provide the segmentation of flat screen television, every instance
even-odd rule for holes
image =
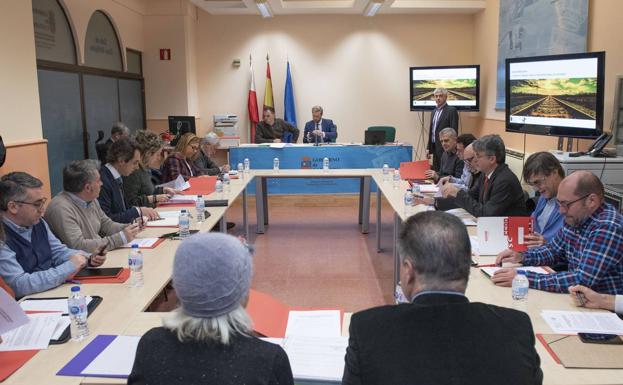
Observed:
[[[195,116],[168,116],[168,120],[169,130],[173,135],[178,135],[179,132],[186,133],[191,132],[196,135]]]
[[[479,83],[480,65],[461,65],[459,66],[410,67],[410,111],[421,111],[432,110],[436,108],[436,104],[433,95],[435,88],[446,88],[448,91],[448,97],[447,101],[448,105],[454,106],[457,110],[479,111]]]
[[[582,53],[506,59],[506,131],[532,134],[586,138],[597,138],[603,131],[603,119],[605,52]]]

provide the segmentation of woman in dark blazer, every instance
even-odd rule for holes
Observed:
[[[200,147],[200,138],[191,133],[187,133],[180,138],[173,153],[165,160],[162,175],[162,181],[165,183],[175,179],[181,174],[187,181],[190,177],[194,177],[204,175],[204,173],[200,168],[195,165],[194,160],[197,158]]]
[[[245,310],[252,276],[252,264],[250,251],[235,237],[220,233],[202,233],[191,236],[181,243],[175,254],[172,279],[181,306],[162,321],[164,326],[151,329],[140,339],[132,371],[128,378],[128,384],[173,385],[181,384],[224,385],[291,385],[294,381],[286,352],[278,345],[263,341],[252,336],[251,320]]]

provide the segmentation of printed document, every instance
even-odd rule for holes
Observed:
[[[286,337],[296,336],[317,337],[337,337],[341,335],[341,323],[339,310],[319,310],[315,311],[290,311],[285,334]]]
[[[4,334],[21,326],[28,322],[28,318],[24,312],[12,297],[2,289],[0,289],[0,334]]]
[[[605,312],[591,312],[569,311],[545,310],[540,313],[554,333],[561,334],[589,333],[602,334],[610,334],[623,335],[623,320],[619,319],[615,313]]]
[[[37,313],[28,315],[29,322],[11,331],[2,335],[3,342],[0,346],[0,351],[35,350],[47,349],[50,340],[61,316],[61,313]]]

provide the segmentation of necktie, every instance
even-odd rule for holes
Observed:
[[[121,201],[123,208],[124,212],[126,209],[125,201],[124,199],[124,195],[123,182],[121,177],[116,179],[117,184],[121,195]]]
[[[433,121],[432,126],[433,124],[432,131],[432,142],[435,143],[436,141],[436,133],[438,122],[439,119],[442,111],[442,109],[436,109],[433,117]]]
[[[482,202],[484,202],[485,201],[488,188],[489,180],[488,176],[485,176],[483,187]]]

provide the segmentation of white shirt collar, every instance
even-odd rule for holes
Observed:
[[[104,166],[107,167],[109,169],[113,176],[113,180],[114,178],[115,180],[121,177],[120,173],[116,170],[116,168],[109,163],[108,163]]]

